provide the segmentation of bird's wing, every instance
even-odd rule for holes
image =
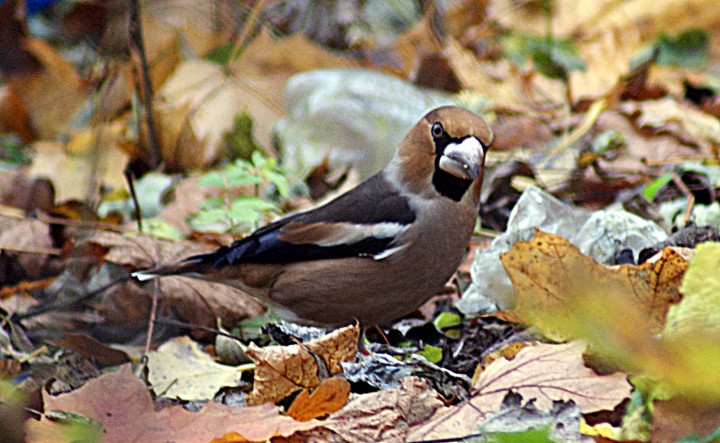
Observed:
[[[304,213],[295,214],[263,227],[252,234],[212,253],[191,257],[186,261],[210,263],[216,266],[238,263],[282,263],[357,256],[370,256],[381,260],[403,247],[395,240],[417,219],[406,198],[380,172],[356,188],[325,205]]]

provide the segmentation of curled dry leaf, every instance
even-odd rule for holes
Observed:
[[[298,432],[289,439],[290,442],[324,441],[343,442],[389,442],[406,441],[407,434],[414,427],[428,420],[443,404],[438,393],[431,388],[426,380],[415,377],[407,377],[402,380],[402,387],[384,390],[359,396],[340,410],[332,414],[325,420],[315,422],[319,425],[311,430]]]
[[[487,367],[473,383],[473,397],[469,402],[458,406],[439,410],[432,419],[415,429],[409,436],[409,440],[427,440],[435,438],[461,437],[469,434],[491,414],[499,408],[506,394],[511,391],[518,393],[526,400],[535,399],[535,404],[539,410],[548,410],[555,400],[572,400],[578,405],[583,413],[605,410],[611,410],[619,403],[629,396],[631,388],[624,374],[618,374],[599,376],[584,366],[582,357],[584,345],[576,343],[558,345],[544,344],[524,348],[511,360],[500,358]]]
[[[350,394],[350,385],[348,381],[343,378],[336,377],[332,377],[322,382],[310,395],[308,390],[303,390],[295,399],[288,410],[286,415],[298,421],[306,421],[323,416],[338,410],[346,404]]]
[[[256,362],[256,366],[253,390],[247,397],[247,404],[254,405],[269,402],[276,402],[301,389],[311,389],[319,385],[321,381],[318,376],[318,367],[312,355],[299,345],[281,346],[271,346],[261,349],[252,343],[245,353]],[[338,329],[303,345],[308,348],[324,360],[331,375],[343,372],[339,362],[353,361],[357,352],[357,345],[359,337],[359,326],[355,325]]]
[[[539,327],[544,334],[563,339],[582,329],[590,313],[580,307],[581,303],[596,302],[601,304],[615,298],[622,298],[623,302],[635,305],[645,313],[644,325],[647,329],[657,331],[662,327],[669,306],[680,301],[679,287],[688,264],[677,251],[665,249],[661,258],[653,263],[645,263],[638,266],[626,265],[608,267],[596,262],[562,237],[538,231],[532,242],[518,242],[506,253],[501,256],[502,263],[512,282],[518,297],[515,313],[523,320]],[[628,323],[619,306],[617,311],[610,312],[602,319],[606,321]]]

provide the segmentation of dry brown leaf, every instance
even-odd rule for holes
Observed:
[[[318,422],[318,426],[312,430],[299,432],[290,438],[289,442],[298,443],[310,441],[325,441],[353,443],[358,442],[389,442],[406,441],[406,436],[412,427],[420,425],[430,418],[443,404],[438,393],[431,388],[426,380],[415,377],[407,377],[402,380],[402,388],[388,389],[357,397],[340,410],[332,414],[325,420]]]
[[[254,134],[260,144],[268,148],[272,146],[272,125],[283,116],[282,95],[285,78],[279,79],[271,76],[253,77],[242,75],[234,76],[221,66],[202,60],[191,60],[181,63],[159,91],[155,106],[159,119],[163,159],[171,168],[188,169],[208,164],[217,159],[222,152],[223,134],[232,129],[236,115],[246,111],[254,121]]]
[[[114,442],[140,441],[144,442],[191,441],[209,441],[216,436],[221,436],[231,432],[237,432],[248,441],[265,441],[277,436],[287,437],[300,430],[310,429],[318,425],[316,421],[299,422],[280,414],[279,408],[269,404],[255,407],[235,408],[213,402],[208,403],[198,412],[189,412],[181,406],[173,406],[157,411],[144,383],[133,375],[129,365],[125,365],[117,372],[109,373],[90,381],[82,387],[70,393],[53,396],[42,390],[45,411],[60,410],[84,415],[99,422],[104,426],[103,441]],[[43,417],[40,421],[29,419],[25,425],[28,443],[58,442],[63,430],[63,425]]]
[[[89,90],[88,85],[84,83],[72,65],[63,59],[49,43],[39,39],[27,38],[25,42],[26,47],[41,63],[45,67],[43,71],[23,77],[8,79],[8,84],[13,93],[19,98],[28,114],[33,129],[39,138],[51,138],[69,132],[71,121],[75,112],[85,101],[88,97]]]
[[[666,401],[654,401],[652,417],[652,429],[649,441],[656,443],[674,443],[690,435],[704,436],[710,434],[720,426],[720,410],[714,405],[700,406],[696,403],[690,403],[681,398],[676,398]]]
[[[164,305],[171,306],[173,313],[185,321],[206,326],[215,326],[217,317],[222,319],[224,325],[235,325],[241,318],[259,315],[265,310],[260,302],[239,290],[225,285],[184,277],[164,277],[158,281]],[[192,255],[209,252],[215,249],[196,242],[160,240],[145,234],[124,235],[108,232],[98,232],[83,240],[84,244],[101,246],[107,251],[104,256],[105,260],[134,269],[141,269],[163,264],[172,264]],[[123,303],[101,298],[106,305],[121,307]],[[107,292],[115,298],[127,296],[128,292],[124,291],[119,293]],[[152,290],[152,285],[146,285],[147,290]],[[146,303],[144,298],[137,303]],[[117,317],[122,319],[122,310]],[[104,315],[113,315],[106,311]]]
[[[110,190],[125,189],[125,182],[123,171],[129,160],[127,155],[121,148],[124,138],[125,126],[121,121],[108,124],[100,124],[86,130],[74,134],[66,144],[54,141],[43,141],[34,143],[32,147],[35,151],[32,165],[29,171],[29,176],[50,179],[55,189],[55,198],[57,203],[73,200],[83,200],[96,197],[101,186]]]
[[[586,346],[576,342],[561,345],[543,344],[522,348],[511,361],[501,357],[487,367],[473,383],[473,398],[482,402],[474,402],[475,406],[486,405],[494,405],[493,410],[500,405],[505,394],[511,390],[520,394],[525,400],[536,399],[535,405],[542,410],[548,409],[554,400],[573,400],[584,414],[601,410],[611,410],[630,394],[631,386],[627,383],[625,374],[620,373],[603,376],[599,376],[584,366],[582,355]]]
[[[269,402],[276,402],[301,389],[311,389],[319,385],[321,381],[318,376],[318,368],[314,357],[304,348],[306,347],[323,359],[331,375],[343,372],[339,362],[353,361],[356,355],[359,336],[359,325],[341,328],[303,345],[275,346],[260,348],[252,343],[245,353],[256,362],[253,390],[247,397],[247,404],[254,405]]]
[[[256,76],[283,74],[288,77],[293,74],[317,69],[351,67],[357,67],[358,63],[348,58],[339,56],[305,37],[299,33],[282,38],[276,38],[268,28],[263,28],[259,35],[249,44],[237,61],[232,64],[232,69],[234,73]]]
[[[584,254],[562,237],[538,231],[532,242],[518,242],[506,253],[501,256],[502,263],[512,282],[517,294],[517,304],[516,313],[525,320],[539,327],[544,333],[553,334],[552,325],[564,314],[570,314],[578,299],[593,298],[597,300],[617,294],[640,307],[646,315],[647,329],[659,330],[664,323],[668,307],[680,300],[679,287],[688,263],[677,252],[670,249],[665,249],[662,256],[656,263],[645,263],[639,266],[623,265],[611,268],[600,264]],[[620,312],[614,317],[616,322],[625,322],[625,316]],[[574,315],[583,315],[575,310]],[[570,319],[579,322],[583,319]]]
[[[33,218],[23,218],[7,217],[0,214],[0,250],[19,252],[30,252],[38,254],[53,254],[59,252],[51,246],[52,244],[50,237],[49,226],[45,223]]]
[[[409,76],[411,72],[415,67],[421,56],[425,54],[437,52],[442,50],[442,46],[432,28],[430,22],[432,15],[427,13],[422,19],[411,28],[400,35],[395,42],[395,51],[400,59],[405,77]]]
[[[485,369],[473,384],[473,396],[469,402],[458,406],[439,410],[434,417],[416,428],[408,435],[408,439],[415,441],[464,436],[469,434],[483,422],[490,414],[498,409],[505,395],[511,390],[521,395],[526,402],[535,398],[535,405],[541,410],[548,410],[554,400],[573,400],[584,413],[602,410],[611,410],[619,403],[629,396],[631,388],[624,374],[618,374],[599,376],[584,366],[582,357],[584,345],[577,343],[559,345],[545,344],[523,348],[511,361],[501,357]]]
[[[200,344],[185,336],[169,340],[147,355],[147,367],[148,371],[147,380],[151,385],[154,392],[159,397],[192,401],[210,400],[224,387],[236,387],[242,385],[242,370],[237,367],[218,363],[201,348]]]
[[[637,120],[637,125],[642,128],[648,128],[659,133],[669,133],[685,144],[699,146],[704,154],[711,154],[713,147],[720,144],[720,121],[714,116],[705,113],[678,101],[670,96],[657,100],[648,100],[640,102],[624,102],[621,106],[622,111],[629,115],[639,113]]]
[[[303,390],[295,399],[287,411],[286,415],[298,421],[306,421],[324,416],[340,409],[346,404],[350,394],[350,385],[348,381],[343,378],[337,377],[332,377],[322,382],[310,395],[307,389]]]
[[[130,358],[125,352],[107,345],[84,333],[67,333],[61,338],[55,339],[52,344],[72,351],[87,359],[97,363],[102,366],[118,366],[122,364],[130,362]]]
[[[30,142],[33,137],[33,132],[30,123],[28,114],[20,99],[15,92],[10,89],[6,84],[0,87],[0,132],[5,133],[15,133],[26,143]]]
[[[680,161],[697,155],[697,151],[694,147],[686,145],[672,135],[664,133],[659,133],[651,135],[644,134],[629,121],[627,117],[615,110],[606,110],[599,117],[596,123],[596,127],[598,132],[616,131],[621,133],[626,143],[626,147],[618,152],[618,157],[610,161],[600,160],[598,163],[602,168],[636,176],[650,176],[647,165],[666,164]]]
[[[539,36],[547,34],[548,19],[552,20],[552,36],[563,39],[574,38],[580,55],[587,65],[586,71],[572,71],[570,78],[574,97],[584,96],[597,97],[605,94],[615,85],[620,77],[628,73],[630,61],[642,45],[651,43],[661,32],[675,34],[690,28],[707,30],[716,28],[720,14],[720,4],[712,0],[631,0],[618,2],[613,0],[560,0],[553,2],[552,11],[550,15],[536,2],[517,3],[510,0],[493,0],[489,8],[489,15],[507,28],[521,33]]]
[[[481,62],[472,51],[465,49],[456,41],[449,38],[445,50],[448,54],[448,59],[456,76],[464,89],[469,90],[489,98],[493,105],[518,108],[525,108],[525,99],[520,95],[519,85],[512,78],[509,73],[502,78],[490,76],[488,72],[493,66],[488,62]],[[507,61],[500,63],[507,65]]]

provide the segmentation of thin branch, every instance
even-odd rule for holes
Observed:
[[[153,94],[152,85],[149,74],[149,69],[144,47],[144,43],[142,33],[142,24],[140,11],[139,0],[130,0],[130,7],[129,34],[129,47],[131,55],[134,61],[133,66],[133,71],[137,80],[139,98],[143,106],[147,128],[149,147],[149,151],[145,163],[151,168],[156,168],[161,163],[161,158],[158,138],[152,110]]]
[[[87,300],[100,294],[111,287],[132,278],[132,274],[126,274],[115,279],[96,289],[72,298],[58,300],[48,303],[34,306],[24,313],[14,313],[11,317],[11,321],[19,321],[31,318],[50,311],[70,306]]]
[[[134,206],[137,224],[137,228],[139,232],[143,232],[142,219],[142,213],[141,209],[134,184],[134,173],[130,167],[126,167],[123,172],[129,188]]]

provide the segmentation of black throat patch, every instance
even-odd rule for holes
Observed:
[[[432,179],[433,185],[438,193],[457,202],[460,201],[465,193],[474,181],[460,178],[446,172],[439,168],[440,159],[446,147],[452,143],[459,143],[461,139],[455,139],[446,134],[441,137],[434,140],[436,153],[434,173]]]

